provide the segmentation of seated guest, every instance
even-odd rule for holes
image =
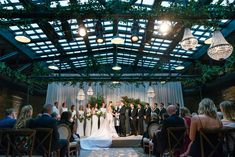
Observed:
[[[51,117],[58,121],[60,119],[60,115],[55,112],[54,111],[51,115]]]
[[[186,154],[188,154],[189,148],[188,150],[188,146],[191,141],[189,138],[190,127],[191,123],[191,115],[189,109],[185,107],[180,108],[180,112],[179,110],[180,117],[182,117],[184,121],[186,129],[186,133],[184,139],[184,147],[182,151],[183,152],[185,153],[181,155],[184,156]]]
[[[223,118],[222,120],[223,126],[226,126],[235,128],[235,104],[233,102],[229,101],[224,101],[220,103],[220,107],[221,111],[223,114]]]
[[[207,98],[205,98],[199,103],[199,107],[198,111],[199,115],[196,115],[192,117],[191,122],[190,131],[189,135],[191,142],[189,145],[190,148],[189,155],[193,157],[200,157],[200,147],[199,136],[198,131],[203,128],[221,128],[222,126],[222,124],[217,115],[217,110],[214,103],[211,99]],[[205,151],[209,151],[209,149],[205,149]],[[221,156],[221,154],[216,154],[219,156]]]
[[[25,105],[27,106],[23,106],[21,110],[18,118],[16,122],[15,127],[17,129],[23,128],[27,128],[29,124],[33,114],[33,109],[31,105]]]
[[[184,127],[184,120],[178,116],[176,114],[177,110],[175,105],[171,105],[167,107],[167,112],[169,116],[169,117],[162,122],[162,128],[157,134],[153,140],[154,144],[154,151],[156,155],[156,156],[160,156],[160,153],[162,153],[167,149],[168,145],[167,140],[168,142],[167,135],[167,128],[170,127]]]
[[[16,113],[14,109],[12,108],[8,108],[10,109],[6,109],[5,113],[6,117],[4,119],[0,120],[0,128],[13,128],[16,122]]]
[[[70,111],[66,111],[62,113],[61,118],[59,122],[59,124],[65,124],[70,128],[71,132],[72,136],[71,134],[70,142],[74,141],[74,135],[73,137],[75,126],[75,124],[72,120],[71,122],[72,114]]]
[[[68,141],[63,139],[59,139],[59,135],[58,131],[57,124],[56,120],[51,117],[52,109],[53,109],[53,105],[49,104],[45,104],[47,105],[44,105],[44,111],[42,115],[37,117],[35,120],[30,123],[29,124],[29,128],[52,128],[53,130],[52,136],[52,140],[51,147],[52,151],[56,151],[56,150],[60,149],[60,157],[65,157],[67,153],[68,149]]]

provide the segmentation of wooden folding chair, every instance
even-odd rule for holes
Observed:
[[[200,145],[201,153],[201,157],[208,157],[223,156],[223,147],[225,136],[225,132],[222,128],[219,128],[215,129],[202,129],[199,131]]]
[[[45,157],[50,157],[51,155],[51,149],[52,135],[53,129],[49,128],[35,128],[36,132],[35,141],[34,151],[34,155],[43,155]]]
[[[167,128],[167,133],[168,147],[169,153],[171,157],[173,157],[175,152],[178,151],[180,152],[181,148],[182,150],[185,135],[186,131],[186,128],[184,127],[171,127]]]
[[[11,156],[20,156],[27,155],[31,157],[32,155],[34,143],[36,131],[31,129],[7,129],[5,132],[8,145],[7,148],[7,155],[8,157],[11,153]]]

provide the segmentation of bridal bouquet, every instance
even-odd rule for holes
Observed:
[[[89,121],[91,119],[92,115],[89,111],[87,114],[86,112],[86,117]]]
[[[79,118],[80,123],[85,119],[84,115],[79,115],[78,120]]]
[[[96,113],[97,116],[101,116],[102,115],[102,111],[100,110],[99,109]]]

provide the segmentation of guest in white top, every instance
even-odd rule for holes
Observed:
[[[92,123],[91,134],[95,134],[93,133],[97,132],[98,128],[98,120],[99,118],[97,114],[98,110],[98,104],[96,103],[94,107],[92,109]]]
[[[70,120],[75,121],[73,120],[77,119],[77,112],[75,108],[75,105],[72,105],[70,109],[72,114],[72,119]]]
[[[77,121],[77,134],[81,135],[79,136],[82,137],[84,136],[84,125],[85,117],[84,113],[83,106],[79,106],[78,116]]]
[[[85,132],[85,136],[90,136],[91,134],[91,122],[92,120],[91,119],[92,115],[91,110],[91,106],[88,102],[86,109],[86,114],[85,112],[86,120],[86,125]]]
[[[106,107],[106,105],[103,101],[102,106],[100,109],[100,110],[102,113],[102,115],[100,117],[100,125],[101,127],[104,121],[107,110]]]
[[[231,127],[235,128],[235,104],[233,102],[229,101],[224,101],[220,103],[220,107],[221,111],[223,114],[223,119],[221,120],[223,124],[223,126]]]
[[[60,116],[63,112],[68,111],[68,109],[65,101],[62,105],[60,112]]]

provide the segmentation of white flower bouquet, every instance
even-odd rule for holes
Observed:
[[[100,110],[99,109],[96,113],[97,116],[102,116],[102,111]]]
[[[86,117],[89,121],[90,120],[92,116],[91,112],[87,112],[89,113],[86,113]]]
[[[85,119],[84,115],[79,115],[78,120],[79,118],[80,123]]]

